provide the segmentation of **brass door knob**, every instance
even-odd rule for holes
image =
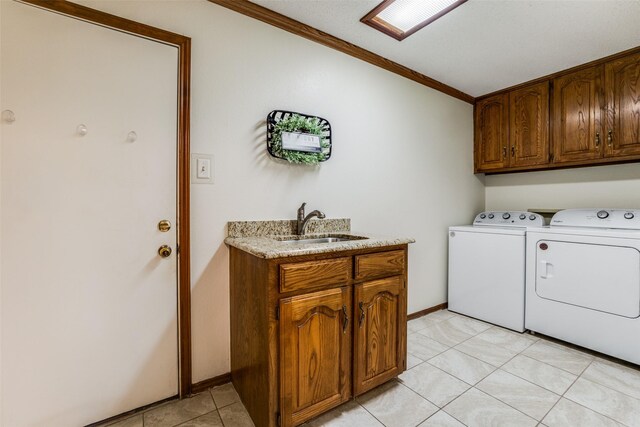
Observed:
[[[172,249],[167,245],[162,245],[158,250],[158,255],[163,258],[166,258],[170,256],[172,252]]]

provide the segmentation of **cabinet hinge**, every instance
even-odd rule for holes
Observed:
[[[280,320],[280,306],[278,305],[276,305],[275,312],[275,316],[276,320]]]
[[[279,412],[277,413],[276,414],[276,425],[279,427],[281,426],[281,416]]]

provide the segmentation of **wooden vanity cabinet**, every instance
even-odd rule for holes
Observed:
[[[280,303],[280,385],[281,417],[285,426],[297,425],[346,401],[351,397],[350,374],[352,338],[351,333],[351,289],[347,286],[282,299]]]
[[[230,247],[231,373],[234,386],[257,427],[297,426],[398,375],[406,369],[406,287],[407,245],[273,259],[262,259],[234,247]]]
[[[404,362],[406,342],[406,301],[402,275],[388,278],[356,284],[354,295],[354,329],[354,394],[359,395],[399,375],[405,368]]]

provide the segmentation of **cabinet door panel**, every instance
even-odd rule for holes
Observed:
[[[396,376],[403,371],[406,365],[406,310],[404,281],[401,275],[391,278],[362,283],[355,286],[355,303],[354,312],[356,317],[355,326],[354,390],[356,395],[360,394]]]
[[[609,157],[631,156],[640,155],[640,54],[634,54],[605,64],[605,83],[607,102],[607,125],[605,138],[606,142],[605,155]]]
[[[297,425],[345,401],[350,398],[351,296],[348,286],[284,299],[280,303],[281,318],[280,323],[280,359],[281,413],[283,426],[292,426]]]
[[[554,80],[553,105],[553,131],[554,163],[597,159],[602,157],[602,147],[604,140],[601,123],[601,105],[600,86],[602,79],[602,66],[597,66],[559,77]]]
[[[549,160],[549,83],[545,82],[517,90],[510,93],[510,123],[509,127],[510,133],[510,167],[547,164]]]
[[[508,166],[508,159],[507,155],[508,145],[508,94],[502,94],[479,101],[475,107],[475,160],[477,172],[500,169]]]

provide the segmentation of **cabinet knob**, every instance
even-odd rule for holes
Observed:
[[[608,131],[607,138],[607,142],[609,147],[613,146],[612,145],[613,139],[613,132],[610,128]]]
[[[506,158],[507,154],[507,147],[505,146],[504,145],[502,150],[503,158]]]
[[[596,132],[595,143],[595,147],[598,148],[600,144],[600,133],[598,132]]]

